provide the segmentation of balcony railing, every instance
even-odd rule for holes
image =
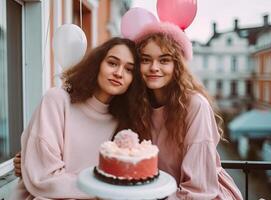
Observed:
[[[222,167],[226,169],[242,169],[245,174],[245,200],[248,200],[248,189],[249,179],[248,175],[251,170],[271,170],[271,162],[257,161],[232,161],[228,160],[226,161],[222,161]]]
[[[248,194],[249,178],[248,176],[250,171],[253,170],[262,170],[260,171],[267,170],[271,170],[271,162],[257,161],[233,161],[229,160],[225,161],[226,160],[222,161],[222,167],[226,169],[238,169],[243,170],[243,171],[245,174],[245,200],[248,200]],[[14,180],[15,177],[12,171],[4,177],[0,177],[0,182],[1,184],[1,180],[6,182],[7,183],[13,180]]]

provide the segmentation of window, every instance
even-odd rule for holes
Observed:
[[[209,61],[209,57],[210,56],[207,55],[203,56],[203,68],[206,69],[208,68]]]
[[[231,72],[234,72],[232,73],[237,72],[237,59],[234,55],[231,60]]]
[[[271,54],[267,54],[266,56],[265,67],[264,65],[265,69],[265,71],[264,69],[265,73],[269,73],[270,75],[271,71]]]
[[[222,97],[222,90],[223,84],[222,80],[217,80],[216,85],[216,98],[218,99]]]
[[[217,58],[217,70],[215,71],[219,72],[223,72],[224,70],[224,66],[223,68],[224,64],[223,62],[224,62],[223,56],[219,55]]]
[[[9,159],[14,156],[15,153],[19,151],[20,147],[20,135],[23,129],[23,108],[22,101],[23,103],[22,78],[22,5],[13,0],[6,1],[0,1],[0,86],[0,127],[0,163]]]
[[[251,97],[252,97],[252,81],[248,80],[246,82],[246,96]]]
[[[232,38],[228,37],[230,38],[227,38],[226,43],[229,47],[230,46],[232,45]]]
[[[237,97],[237,85],[236,81],[232,81],[231,84],[231,96],[233,97]]]
[[[239,32],[240,36],[243,37],[247,37],[249,34],[247,30],[243,30]]]
[[[208,88],[209,81],[206,79],[205,80],[204,78],[203,83],[206,89],[207,88]]]
[[[270,102],[270,98],[269,100],[270,96],[270,93],[269,95],[271,87],[270,89],[269,87],[270,83],[267,81],[264,83],[264,100],[266,103]]]
[[[222,89],[222,82],[223,81],[219,80],[217,82],[217,89],[220,90]]]

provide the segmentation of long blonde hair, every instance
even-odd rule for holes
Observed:
[[[169,54],[173,57],[175,68],[174,66],[173,79],[167,86],[167,99],[165,107],[168,113],[165,123],[168,134],[168,141],[172,142],[181,147],[187,130],[186,117],[188,113],[187,108],[190,102],[191,94],[194,93],[199,93],[206,97],[214,112],[217,125],[220,136],[223,138],[223,131],[222,127],[223,121],[218,112],[218,108],[215,106],[213,98],[208,94],[203,86],[194,78],[187,65],[181,51],[181,47],[170,37],[159,33],[148,36],[139,43],[137,48],[140,54],[141,50],[151,41],[153,41],[160,46],[162,51]],[[143,80],[141,77],[141,84],[138,84],[136,93],[138,94],[130,107],[131,111],[133,114],[133,129],[139,133],[142,139],[151,139],[151,131],[152,121],[151,119],[152,111],[150,94],[152,93],[145,85]]]

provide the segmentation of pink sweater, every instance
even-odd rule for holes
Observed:
[[[43,98],[41,103],[35,112],[27,128],[23,133],[22,138],[22,170],[24,182],[20,181],[11,199],[16,200],[31,199],[44,200],[60,198],[75,199],[91,199],[76,188],[76,176],[81,170],[90,166],[97,165],[98,159],[98,152],[100,144],[105,141],[110,139],[117,124],[116,122],[108,112],[107,106],[98,101],[96,98],[92,98],[83,104],[71,104],[69,96],[63,89],[53,88],[48,91]],[[165,130],[163,116],[164,108],[159,108],[154,110],[153,118],[155,126],[153,132],[153,142],[159,146],[159,168],[169,173],[175,177],[181,189],[175,194],[168,199],[189,199],[198,200],[223,199],[227,200],[234,199],[242,199],[241,194],[230,177],[220,166],[220,161],[216,148],[219,138],[212,111],[206,99],[200,95],[194,95],[188,110],[189,112],[188,118],[189,130],[186,136],[182,154],[177,154],[174,147],[165,144],[166,128]],[[30,195],[27,190],[32,194]]]
[[[164,122],[165,121],[164,116],[165,108],[161,107],[153,110],[153,122],[154,126],[152,131],[153,143],[159,146],[159,169],[163,170],[174,176],[179,186],[179,190],[173,195],[168,198],[171,200],[210,200],[214,199],[219,200],[241,200],[242,198],[241,193],[231,178],[221,166],[220,162],[220,158],[216,149],[220,137],[217,128],[215,121],[214,114],[206,98],[199,94],[193,94],[191,98],[191,102],[188,108],[188,117],[187,115],[188,131],[185,137],[181,153],[177,153],[175,146],[165,143],[167,132]]]
[[[69,95],[63,89],[57,88],[53,88],[48,91],[43,98],[40,105],[36,110],[26,130],[23,132],[21,141],[22,147],[22,171],[24,186],[22,182],[18,185],[17,189],[12,198],[17,200],[28,199],[56,199],[60,198],[75,199],[90,199],[90,197],[77,189],[76,183],[77,175],[83,169],[98,164],[99,147],[101,143],[110,139],[117,125],[116,121],[108,112],[108,106],[100,102],[94,97],[81,104],[71,104]],[[27,189],[29,193],[25,191],[24,184]]]

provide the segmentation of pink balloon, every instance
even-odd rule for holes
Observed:
[[[196,14],[197,8],[197,1],[195,0],[157,0],[157,12],[159,17],[161,21],[167,21],[175,24],[184,30],[185,29],[192,23]]]
[[[134,38],[139,32],[143,27],[150,23],[158,21],[156,17],[150,12],[142,8],[136,7],[137,8],[133,8],[127,11],[122,18],[121,23],[121,32],[122,34],[125,38],[134,39]]]

